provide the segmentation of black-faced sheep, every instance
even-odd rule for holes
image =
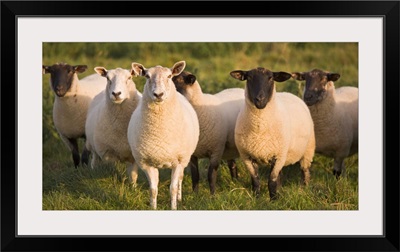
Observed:
[[[308,108],[300,98],[290,93],[282,92],[276,92],[275,81],[281,82],[289,79],[291,75],[285,72],[273,72],[267,69],[259,67],[248,71],[238,70],[230,72],[232,77],[242,81],[247,80],[245,88],[245,101],[241,110],[238,116],[235,131],[235,141],[241,157],[251,176],[253,189],[258,196],[260,189],[260,185],[258,173],[258,164],[271,164],[271,171],[268,182],[269,193],[271,199],[277,199],[277,189],[280,184],[280,173],[283,167],[289,165],[299,162],[302,170],[303,182],[307,185],[310,179],[309,169],[314,156],[315,146],[314,132],[312,119]]]
[[[333,174],[338,178],[345,170],[344,159],[358,152],[358,88],[346,86],[335,89],[334,82],[340,78],[339,73],[332,73],[318,69],[315,69],[308,72],[296,72],[292,73],[292,77],[297,80],[305,82],[303,98],[309,109],[314,122],[314,126],[316,142],[316,153],[329,157],[334,158]]]
[[[80,161],[87,165],[90,152],[84,147],[81,157],[79,150],[78,143],[79,138],[86,138],[85,131],[85,124],[89,105],[94,97],[103,90],[106,84],[106,80],[97,74],[93,74],[80,80],[79,81],[77,73],[82,73],[87,69],[87,65],[78,65],[72,66],[65,63],[57,63],[51,66],[42,65],[42,70],[43,74],[50,74],[50,84],[55,96],[53,107],[53,119],[55,127],[63,141],[71,152],[75,167],[78,167]]]

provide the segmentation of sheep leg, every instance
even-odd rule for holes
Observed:
[[[334,161],[334,166],[333,173],[336,177],[336,179],[340,179],[339,178],[344,171],[345,167],[344,169],[344,158],[335,158]]]
[[[236,163],[234,159],[232,159],[227,161],[229,170],[230,170],[230,174],[232,179],[236,179],[238,178],[237,169]]]
[[[184,167],[180,164],[176,165],[178,166],[172,168],[171,177],[170,191],[171,203],[171,210],[177,210],[177,200],[181,201],[182,198],[181,185],[183,178]]]
[[[249,172],[251,177],[252,187],[253,192],[258,196],[260,193],[260,182],[258,174],[258,167],[256,163],[249,159],[245,159],[247,160],[243,160],[245,166]]]
[[[78,168],[80,161],[80,156],[78,146],[77,139],[73,138],[68,138],[60,134],[59,135],[62,140],[67,146],[71,152],[75,168]]]
[[[87,148],[85,144],[83,151],[82,150],[81,161],[82,165],[88,165],[88,163],[90,152]]]
[[[310,174],[309,167],[303,167],[301,164],[302,176],[302,180],[303,184],[307,186],[309,184],[310,180]]]
[[[91,166],[92,169],[96,169],[95,168],[97,164],[100,159],[100,158],[97,154],[97,153],[93,151],[92,153]]]
[[[305,152],[304,155],[300,161],[300,165],[302,172],[302,180],[304,185],[308,185],[310,181],[310,171],[311,163],[312,163],[315,152],[315,139],[313,136],[309,141]]]
[[[182,172],[182,176],[179,177],[178,190],[178,195],[177,197],[178,201],[182,201],[182,186],[183,178],[184,174]]]
[[[194,156],[191,156],[190,163],[189,163],[191,170],[192,186],[192,190],[197,193],[198,192],[199,176],[198,162],[198,158]]]
[[[271,168],[271,171],[268,182],[268,186],[270,198],[272,200],[276,200],[277,198],[277,189],[280,187],[281,183],[281,178],[280,174],[284,164],[283,162],[279,162],[276,160],[274,164]]]
[[[72,147],[72,155],[75,167],[76,168],[78,168],[80,161],[80,156],[79,152],[77,139],[69,138],[68,139],[68,140]]]
[[[143,171],[144,171],[149,182],[150,192],[150,207],[155,210],[156,208],[157,210],[157,201],[158,189],[159,177],[159,173],[158,169],[153,167],[147,166],[143,166]]]
[[[216,160],[210,160],[210,163],[208,169],[208,179],[210,190],[211,195],[213,195],[215,194],[217,175],[217,170],[220,162]]]
[[[302,180],[304,185],[308,185],[310,181],[310,170],[311,162],[306,160],[304,157],[300,162],[300,167],[302,171]]]
[[[133,188],[136,188],[137,184],[138,172],[138,166],[136,162],[132,162],[134,163],[128,163],[127,167],[127,171],[130,182],[131,183]]]

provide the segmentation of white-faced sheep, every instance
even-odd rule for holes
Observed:
[[[172,68],[157,66],[147,69],[142,65],[138,63],[132,63],[132,71],[141,76],[145,76],[147,80],[144,87],[143,96],[137,108],[133,113],[128,128],[128,140],[135,160],[146,174],[150,185],[150,205],[153,209],[157,209],[157,200],[159,176],[158,169],[163,168],[167,168],[172,169],[171,174],[170,194],[171,200],[171,209],[177,209],[177,200],[181,202],[182,196],[182,182],[185,168],[188,164],[193,153],[197,145],[199,137],[199,122],[195,111],[186,98],[176,91],[172,78],[182,72],[186,65],[185,61],[181,61],[174,64]]]
[[[229,73],[232,77],[242,81],[247,80],[245,87],[245,100],[243,107],[239,113],[235,129],[235,141],[241,157],[251,176],[253,189],[258,196],[260,189],[260,185],[258,173],[258,164],[271,164],[271,171],[268,182],[269,195],[272,200],[277,198],[277,189],[280,185],[280,173],[283,167],[289,165],[299,162],[302,170],[303,182],[307,185],[310,179],[309,169],[314,156],[315,146],[315,141],[313,123],[309,110],[303,101],[298,97],[290,93],[282,92],[276,92],[275,81],[281,82],[290,78],[291,74],[284,72],[273,72],[267,69],[259,67],[248,71],[236,70]]]
[[[55,127],[64,143],[65,143],[71,152],[75,167],[77,167],[82,159],[82,164],[88,164],[89,152],[85,147],[80,157],[78,142],[79,138],[86,138],[85,133],[85,124],[89,105],[94,97],[103,90],[106,84],[106,80],[97,74],[93,74],[84,78],[79,81],[77,74],[82,73],[87,69],[87,65],[78,65],[72,66],[65,63],[57,63],[51,66],[42,65],[42,70],[43,74],[50,74],[50,85],[55,94],[55,98],[53,106],[53,119]]]
[[[199,177],[198,162],[199,158],[209,158],[208,175],[208,180],[211,194],[215,194],[215,190],[217,175],[217,169],[222,159],[227,160],[232,178],[237,178],[237,172],[234,159],[240,157],[234,141],[234,132],[237,116],[244,101],[244,89],[240,88],[231,88],[223,90],[216,94],[211,94],[203,93],[202,89],[195,76],[189,72],[185,71],[179,75],[172,78],[178,92],[184,95],[194,108],[199,118],[200,132],[199,141],[191,160],[191,164],[192,186],[194,191],[198,190]]]
[[[329,157],[334,158],[333,174],[338,178],[345,170],[344,159],[358,152],[358,88],[354,87],[346,86],[335,89],[334,82],[340,78],[339,73],[332,73],[318,69],[314,69],[308,72],[295,72],[291,74],[293,78],[300,81],[305,81],[303,99],[307,105],[311,113],[314,123],[316,142],[316,153]]]
[[[131,115],[136,108],[142,96],[140,92],[136,90],[136,86],[132,79],[133,72],[120,68],[108,70],[103,67],[97,67],[93,69],[101,76],[107,80],[106,89],[95,97],[89,109],[86,122],[86,147],[92,154],[91,168],[95,168],[96,163],[99,159],[108,161],[119,161],[128,163],[127,171],[130,179],[134,186],[136,184],[138,167],[133,158],[127,137],[127,130]]]

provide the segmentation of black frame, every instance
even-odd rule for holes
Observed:
[[[156,4],[164,11],[168,9],[168,16],[207,16],[224,17],[257,16],[261,17],[280,16],[384,16],[384,63],[383,146],[384,188],[384,236],[336,236],[332,237],[294,236],[269,237],[263,236],[148,236],[124,237],[107,236],[33,237],[16,237],[17,187],[16,183],[17,157],[17,145],[14,146],[14,156],[8,153],[11,143],[17,143],[17,42],[17,17],[22,16],[81,16],[94,17],[148,15],[154,15],[155,2],[115,1],[111,2],[77,1],[1,1],[1,83],[0,87],[1,99],[1,137],[1,241],[1,251],[118,251],[127,250],[160,251],[172,250],[177,251],[198,251],[215,250],[238,251],[384,251],[399,251],[399,140],[399,43],[399,25],[400,1],[286,1],[278,2],[272,1],[194,2],[160,2]],[[15,104],[13,116],[10,110],[10,104]],[[178,244],[171,246],[171,240],[177,240]],[[105,8],[109,5],[115,6],[112,8]],[[181,243],[187,240],[191,243]],[[341,31],[323,31],[327,32],[337,32]]]

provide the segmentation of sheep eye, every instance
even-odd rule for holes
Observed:
[[[173,76],[171,75],[166,76],[169,78],[170,78]]]
[[[146,78],[150,78],[150,77],[147,73],[145,76]]]

